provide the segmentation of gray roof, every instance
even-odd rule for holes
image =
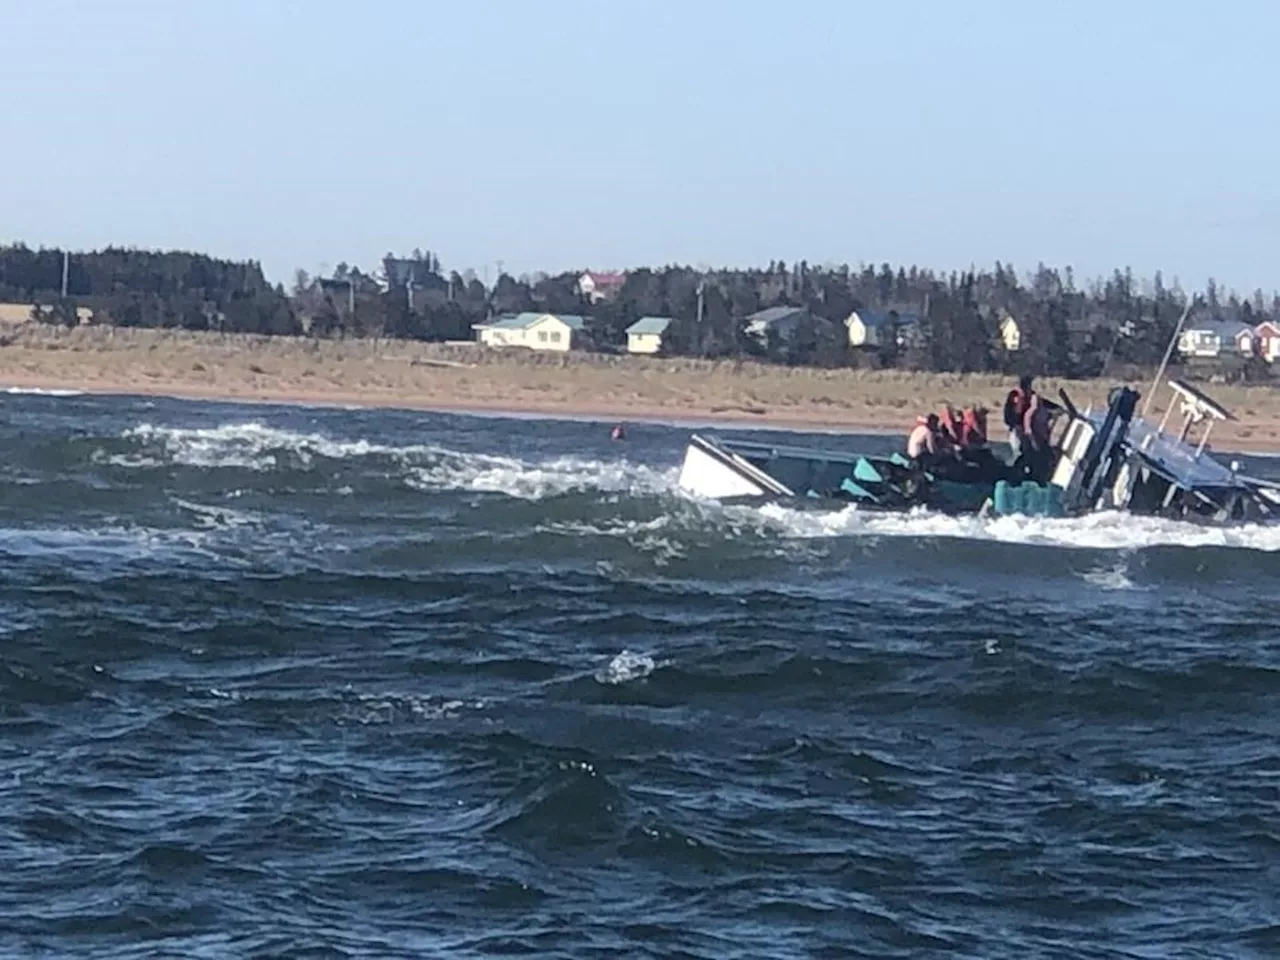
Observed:
[[[516,314],[500,316],[492,321],[474,325],[488,329],[523,329],[531,326],[539,320],[547,316],[554,316],[574,330],[582,330],[585,324],[585,318],[575,315],[550,314],[538,312],[524,312]]]
[[[807,312],[804,307],[784,306],[776,306],[758,311],[747,317],[748,321],[765,325],[769,325],[796,315]]]
[[[625,329],[628,334],[640,334],[660,335],[664,333],[673,320],[669,317],[643,316]]]
[[[855,313],[867,328],[876,328],[896,323],[899,326],[909,326],[917,323],[919,319],[916,314],[908,312],[886,311],[871,311],[859,310]]]
[[[1206,320],[1193,323],[1189,323],[1185,326],[1184,331],[1202,331],[1216,333],[1221,337],[1234,339],[1237,335],[1243,332],[1253,333],[1254,328],[1248,324],[1239,321],[1219,320]]]

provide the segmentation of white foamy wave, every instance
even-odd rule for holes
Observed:
[[[903,514],[874,513],[851,506],[834,513],[802,510],[769,503],[759,508],[731,507],[725,513],[732,514],[749,511],[774,530],[790,537],[811,538],[855,536],[884,537],[947,537],[1013,544],[1042,545],[1079,549],[1130,550],[1162,546],[1239,548],[1271,552],[1280,551],[1280,526],[1254,524],[1219,528],[1163,519],[1141,517],[1110,511],[1074,518],[1057,519],[1016,516],[993,518],[942,515],[921,510]]]
[[[439,459],[431,465],[415,468],[406,483],[413,488],[425,491],[460,490],[501,493],[531,501],[574,492],[597,492],[636,495],[665,493],[673,491],[678,473],[677,469],[661,470],[625,461],[604,461],[570,456],[539,462],[478,454],[466,454],[438,451]]]
[[[281,455],[286,455],[307,466],[317,457],[336,459],[382,454],[393,455],[414,449],[382,446],[364,441],[339,441],[314,433],[302,433],[273,427],[257,422],[223,424],[210,428],[176,428],[143,424],[124,432],[124,438],[159,447],[167,459],[180,465],[198,467],[234,467],[267,471],[279,466]],[[151,465],[147,457],[122,459],[118,465]]]
[[[66,389],[10,386],[4,389],[6,393],[12,395],[31,395],[57,397],[72,397],[85,395],[83,390]]]
[[[595,492],[635,495],[666,493],[674,490],[679,469],[659,469],[623,460],[600,460],[571,456],[535,461],[506,456],[457,451],[430,444],[390,445],[361,439],[345,440],[273,427],[256,421],[205,428],[179,428],[142,424],[125,432],[122,437],[142,444],[144,450],[105,457],[106,463],[123,468],[148,468],[170,463],[199,468],[234,468],[267,471],[286,466],[308,468],[318,459],[351,460],[375,457],[390,461],[396,471],[403,472],[405,486],[424,492],[453,491],[492,492],[532,500],[573,492]]]
[[[655,670],[657,665],[653,657],[624,650],[612,658],[612,659],[596,673],[595,678],[601,684],[615,686],[647,677]]]

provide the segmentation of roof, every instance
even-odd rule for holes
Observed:
[[[566,315],[535,312],[524,312],[512,315],[503,315],[489,322],[473,325],[478,328],[491,329],[524,329],[549,316],[556,318],[574,330],[582,330],[585,325],[585,318],[575,315]]]
[[[1221,337],[1234,338],[1242,333],[1253,333],[1253,328],[1248,324],[1238,321],[1216,320],[1206,320],[1187,325],[1182,332],[1197,331],[1214,333]]]
[[[877,328],[893,324],[900,326],[909,326],[917,323],[919,319],[916,314],[908,312],[886,311],[872,311],[858,310],[850,317],[857,316],[867,328]]]
[[[624,283],[626,279],[626,274],[622,272],[599,272],[588,270],[584,272],[583,276],[589,278],[598,285],[620,285]]]
[[[806,313],[805,308],[789,306],[777,306],[758,311],[746,318],[749,322],[765,325],[769,325],[798,314]]]
[[[626,328],[627,334],[640,334],[661,335],[672,322],[672,318],[655,316],[643,316]]]

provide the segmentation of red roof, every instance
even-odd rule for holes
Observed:
[[[626,277],[625,273],[619,272],[598,272],[587,270],[584,275],[588,277],[598,286],[621,286],[625,281]]]

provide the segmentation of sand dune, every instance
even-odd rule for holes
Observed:
[[[998,434],[998,405],[1010,382],[1000,376],[790,368],[736,361],[719,362],[585,354],[555,355],[485,349],[475,346],[363,340],[336,341],[85,327],[69,330],[22,324],[0,337],[0,385],[201,398],[594,416],[604,419],[706,420],[801,428],[906,431],[917,413],[947,401],[960,405],[981,401],[992,408],[993,434]],[[1208,390],[1239,418],[1214,430],[1215,447],[1280,452],[1280,392],[1267,387],[1221,386]],[[1102,403],[1112,381],[1057,381],[1046,377],[1039,389],[1052,395],[1063,384],[1079,406]]]

